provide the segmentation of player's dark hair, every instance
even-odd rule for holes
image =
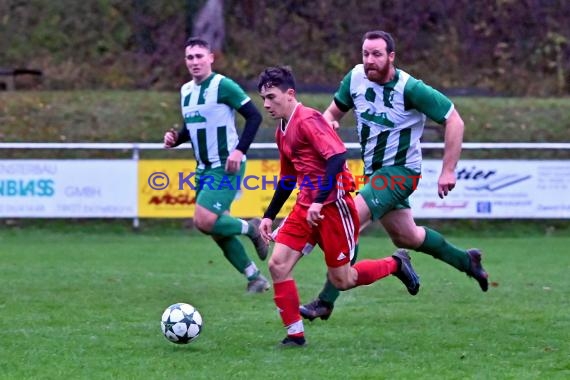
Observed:
[[[378,39],[383,39],[386,43],[387,48],[386,49],[388,54],[395,51],[395,44],[394,40],[391,35],[387,32],[379,30],[374,30],[376,31],[369,31],[365,33],[363,37],[362,42],[367,39],[371,40]]]
[[[258,84],[257,85],[258,91],[261,91],[263,87],[268,88],[275,87],[285,92],[289,89],[296,89],[295,79],[291,69],[286,66],[277,66],[275,67],[270,67],[265,69],[259,76]]]
[[[207,49],[210,50],[210,44],[205,40],[199,37],[190,37],[186,40],[185,44],[185,48],[188,47],[199,46]]]

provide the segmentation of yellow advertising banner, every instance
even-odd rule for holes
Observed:
[[[249,180],[244,181],[244,188],[241,192],[238,199],[233,203],[231,211],[232,215],[245,218],[256,217],[261,217],[269,204],[275,191],[276,186],[279,178],[280,166],[279,160],[248,160],[246,170],[245,179],[249,176]],[[294,191],[277,216],[281,218],[287,216],[294,206],[296,197],[296,192]]]
[[[186,186],[179,190],[179,173],[184,173],[189,174],[195,172],[196,163],[192,160],[140,160],[138,170],[138,213],[139,217],[161,218],[190,218],[194,215],[195,191]]]
[[[194,215],[195,191],[183,180],[195,172],[195,162],[190,160],[140,160],[138,171],[138,217],[159,218],[190,218]],[[245,174],[240,181],[238,193],[230,211],[233,216],[245,218],[261,217],[272,198],[279,175],[279,160],[248,160]],[[295,203],[296,197],[295,190],[277,217],[283,218],[290,212]],[[362,160],[349,160],[348,165],[352,173],[356,175],[363,173]],[[194,185],[194,177],[189,181]]]

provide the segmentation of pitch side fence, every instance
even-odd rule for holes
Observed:
[[[0,143],[0,150],[108,150],[132,152],[131,159],[0,159],[0,218],[133,218],[133,227],[139,227],[139,218],[189,218],[195,199],[189,190],[175,180],[183,178],[180,174],[195,170],[189,157],[167,160],[141,159],[141,151],[165,149],[158,143],[24,143]],[[442,201],[437,196],[437,179],[441,166],[441,160],[424,160],[421,181],[411,200],[416,218],[479,218],[496,219],[507,218],[570,219],[570,159],[530,160],[522,158],[516,159],[461,160],[458,166],[458,183],[451,195]],[[278,175],[278,160],[249,160],[248,164],[249,182],[244,182],[244,186],[242,196],[232,207],[232,213],[243,218],[261,215],[274,190],[260,186],[273,183],[265,177]],[[463,150],[570,151],[570,143],[463,143]],[[275,143],[252,143],[250,150],[276,150]],[[354,175],[361,173],[362,163],[358,160],[351,160],[349,164]],[[443,149],[444,143],[422,143],[422,149]],[[360,150],[360,143],[346,143],[348,150]],[[163,176],[151,184],[151,177],[158,172]],[[164,183],[170,181],[164,189],[156,189],[153,185]],[[389,180],[376,186],[392,186]],[[290,209],[285,205],[284,214]]]

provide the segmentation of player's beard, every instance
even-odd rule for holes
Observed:
[[[370,81],[381,84],[390,81],[389,75],[390,71],[390,63],[388,60],[382,68],[374,64],[365,65],[364,68],[366,76]]]

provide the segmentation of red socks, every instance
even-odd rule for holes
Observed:
[[[284,326],[288,328],[288,336],[303,337],[303,328],[302,319],[299,310],[300,302],[296,285],[295,280],[287,280],[279,283],[274,283],[274,302],[277,307],[284,325]]]
[[[398,261],[392,257],[385,257],[387,258],[372,260],[363,260],[358,262],[354,265],[354,269],[358,272],[357,286],[368,285],[373,283],[378,280],[394,273],[398,270]]]
[[[288,335],[294,337],[303,337],[304,331],[302,319],[299,311],[300,301],[295,281],[291,279],[278,283],[274,283],[274,301],[280,314],[283,323],[287,330]],[[372,260],[363,260],[355,264],[354,268],[358,273],[357,286],[367,285],[371,284],[380,279],[397,272],[398,268],[398,261],[392,257],[385,257],[387,258]]]

